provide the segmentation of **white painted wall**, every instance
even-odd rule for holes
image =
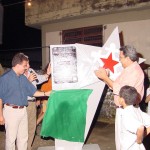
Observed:
[[[124,44],[127,45],[133,45],[137,50],[137,52],[141,54],[146,60],[145,64],[150,64],[150,27],[150,20],[142,20],[138,21],[134,21],[117,23],[110,24],[106,24],[106,29],[105,29],[103,34],[104,38],[104,42],[106,41],[116,26],[120,27],[119,28],[119,32],[122,32],[123,34]],[[46,35],[46,45],[50,45],[61,44],[62,42],[62,37],[60,33],[61,33],[60,31],[56,31],[54,32],[47,32]],[[46,52],[46,56],[47,62],[49,59],[48,54],[49,56],[48,49]]]
[[[121,32],[122,30],[124,42],[125,45],[132,45],[136,48],[138,53],[142,54],[143,56],[146,60],[145,64],[150,64],[150,31],[150,20],[139,20],[141,21],[136,21],[124,22],[120,23],[108,24],[106,25],[106,29],[104,31],[104,40],[105,42],[115,27],[118,26],[119,28],[119,32]]]
[[[45,34],[43,33],[44,38],[45,40],[44,45],[47,46],[54,45],[58,45],[62,44],[62,38],[61,31],[55,31],[53,32],[46,32]],[[50,50],[49,52],[50,48],[48,47],[46,48],[44,48],[42,52],[42,56],[43,60],[42,66],[44,69],[44,65],[45,67],[47,63],[48,63],[50,59],[50,52],[49,54]]]
[[[46,45],[52,45],[61,44],[62,42],[62,37],[61,33],[63,32],[59,31],[56,31],[54,32],[47,32],[46,35]]]

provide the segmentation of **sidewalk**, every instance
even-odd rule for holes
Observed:
[[[88,137],[86,144],[98,144],[101,150],[115,150],[115,144],[114,137],[115,139],[114,132],[114,128],[115,130],[114,123],[111,123],[97,122],[93,128],[92,128]],[[39,135],[41,126],[38,126],[37,129],[37,134],[33,143],[33,149],[31,150],[37,150],[39,146],[40,147],[49,146],[54,146],[54,144],[55,144],[53,139],[42,139]],[[0,131],[0,150],[4,150],[5,138],[5,132]]]
[[[92,130],[91,130],[87,140],[86,144],[98,144],[101,150],[115,150],[114,132],[115,126],[114,128],[114,124],[105,123],[101,122],[97,122]],[[40,137],[41,136],[36,136],[33,144],[33,150],[37,150],[38,147],[49,146],[54,146],[54,140],[50,139],[45,140]],[[37,129],[37,134],[41,133],[40,132],[40,127],[41,129],[40,125]]]

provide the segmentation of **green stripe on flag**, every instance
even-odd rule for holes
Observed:
[[[86,121],[87,101],[89,96],[92,92],[92,90],[90,89],[77,89],[73,90],[69,90],[53,91],[52,92],[48,100],[47,109],[44,117],[43,120],[41,131],[41,136],[45,137],[49,137],[49,136],[54,138],[59,139],[70,141],[79,142],[84,142],[84,134],[86,122]]]

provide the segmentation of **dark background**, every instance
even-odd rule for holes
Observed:
[[[40,29],[36,29],[29,27],[25,26],[25,11],[24,4],[25,4],[23,0],[2,0],[0,1],[2,5],[4,10],[3,15],[3,30],[2,34],[3,34],[2,38],[2,42],[3,42],[0,46],[0,63],[5,67],[11,67],[11,60],[15,53],[19,52],[23,52],[27,55],[29,56],[31,68],[32,67],[36,69],[40,69],[42,64],[41,59],[42,61],[42,57],[41,40],[41,31]]]

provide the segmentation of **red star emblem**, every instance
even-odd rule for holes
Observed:
[[[112,59],[112,53],[109,53],[111,54],[107,57],[109,58],[104,59],[106,58],[99,58],[103,61],[104,65],[103,67],[106,69],[110,69],[109,70],[114,73],[114,68],[113,68],[116,64],[120,63]]]

